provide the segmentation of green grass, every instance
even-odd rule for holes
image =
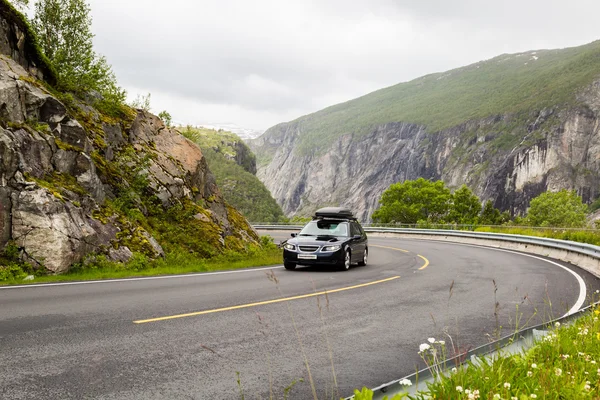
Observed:
[[[502,355],[489,359],[482,359],[477,365],[470,361],[454,370],[449,370],[441,374],[438,379],[428,385],[427,389],[412,396],[406,394],[393,396],[390,400],[411,399],[506,399],[529,400],[533,398],[550,400],[571,399],[600,399],[600,307],[596,307],[570,325],[549,327],[552,331],[527,351],[514,355]],[[356,391],[355,400],[372,400],[373,392],[365,388],[360,392]],[[429,349],[422,353],[425,359],[431,355]],[[440,351],[438,344],[436,350]]]
[[[459,125],[470,120],[477,120],[498,115],[514,115],[516,120],[535,118],[531,113],[549,107],[573,105],[577,103],[576,94],[600,75],[600,40],[583,46],[557,50],[538,50],[535,55],[530,52],[500,56],[450,71],[428,75],[414,80],[379,90],[348,102],[335,105],[285,124],[280,124],[268,130],[265,135],[273,137],[284,135],[289,126],[302,133],[298,143],[298,150],[303,154],[327,149],[334,140],[344,134],[365,134],[377,126],[390,122],[405,122],[425,125],[430,133]],[[508,146],[522,138],[504,139],[499,145]],[[257,153],[258,158],[264,163],[269,154]],[[510,129],[510,122],[503,128]]]
[[[137,254],[127,263],[116,263],[107,261],[105,257],[98,257],[87,265],[79,264],[70,271],[61,275],[54,275],[36,276],[33,281],[23,281],[22,279],[26,274],[15,274],[17,278],[10,278],[4,281],[0,281],[0,285],[11,285],[32,284],[54,282],[81,281],[138,277],[180,274],[240,269],[281,264],[282,260],[281,250],[274,245],[269,245],[262,248],[254,248],[246,253],[231,252],[209,259],[203,259],[180,252],[169,253],[164,259],[150,260],[141,254]]]

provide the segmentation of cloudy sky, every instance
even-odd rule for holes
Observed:
[[[105,56],[112,65],[120,84],[134,97],[138,94],[152,93],[152,111],[168,110],[176,122],[188,124],[232,123],[248,128],[263,130],[271,126],[375,90],[427,74],[455,68],[506,53],[576,46],[600,39],[599,25],[600,1],[594,0],[288,0],[89,0],[92,11],[96,50]]]

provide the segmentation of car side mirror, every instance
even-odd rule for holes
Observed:
[[[294,238],[298,235],[295,233],[291,233],[291,237]]]
[[[353,239],[357,240],[362,239],[362,235],[355,235],[354,234]]]

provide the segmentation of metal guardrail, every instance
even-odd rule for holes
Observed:
[[[479,239],[496,240],[529,245],[534,245],[583,254],[600,259],[600,246],[564,240],[554,239],[535,236],[528,236],[511,234],[484,232],[479,232],[452,230],[444,230],[409,228],[364,227],[365,232],[371,233],[423,234],[422,235],[459,237]],[[298,225],[253,225],[254,229],[267,230],[300,230],[304,226]]]
[[[389,233],[413,235],[423,235],[491,240],[530,245],[534,245],[552,249],[567,251],[584,255],[600,260],[600,246],[563,240],[532,236],[485,232],[409,228],[375,227],[363,227],[367,233]],[[565,323],[577,318],[595,305],[591,305],[578,311],[547,323],[534,326],[517,332],[449,359],[441,367],[445,370],[452,367],[464,364],[468,359],[475,360],[479,357],[489,356],[500,351],[509,352],[509,347],[516,351],[520,351],[531,346],[537,337],[542,336],[547,332],[546,328],[556,322]],[[398,393],[407,392],[414,394],[418,389],[419,384],[434,379],[431,368],[426,368],[403,378],[384,384],[372,389],[374,393],[373,400],[380,400],[387,396],[392,396]],[[267,230],[283,230],[290,231],[303,229],[300,225],[258,225],[253,225],[254,229]],[[399,383],[407,379],[412,382],[412,386],[406,386]],[[351,396],[347,400],[355,397]]]

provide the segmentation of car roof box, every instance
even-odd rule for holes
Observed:
[[[356,219],[350,209],[339,207],[326,207],[320,209],[316,211],[314,217],[315,219],[322,218],[345,219],[350,219],[354,220]]]

